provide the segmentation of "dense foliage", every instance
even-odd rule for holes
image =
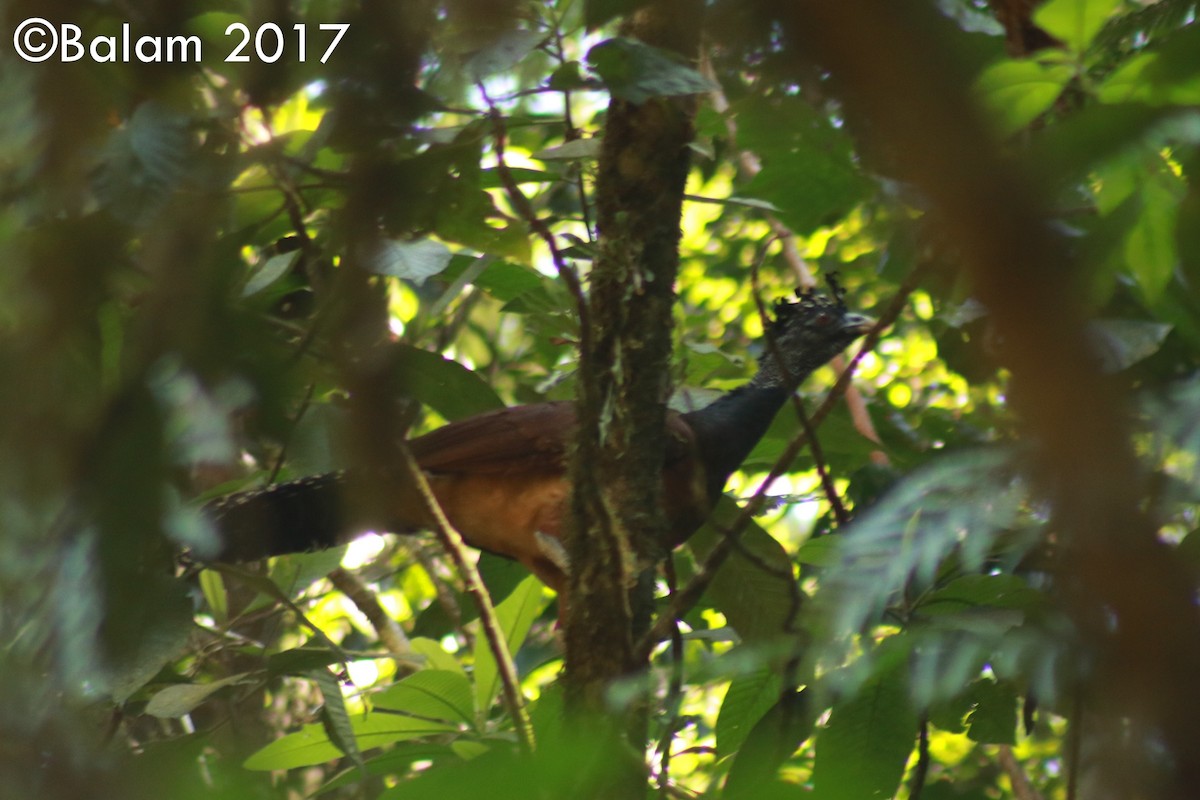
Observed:
[[[630,761],[659,797],[1183,798],[1200,775],[1197,621],[1200,310],[1200,33],[1193,3],[1174,0],[937,1],[809,3],[703,2],[703,52],[691,61],[634,38],[626,25],[647,3],[628,0],[343,0],[3,3],[5,31],[36,15],[100,36],[199,36],[202,63],[25,62],[6,50],[0,71],[0,252],[0,676],[0,783],[27,797],[584,797]],[[612,709],[648,708],[645,727],[620,750],[601,749],[565,717],[555,598],[511,564],[485,554],[478,562],[514,659],[530,720],[516,719],[463,579],[433,537],[369,537],[347,548],[239,566],[204,566],[214,533],[199,507],[216,494],[385,458],[379,445],[500,405],[576,397],[580,294],[607,232],[597,229],[597,168],[610,102],[665,103],[697,97],[673,322],[672,406],[690,409],[752,375],[769,304],[834,272],[852,307],[881,320],[871,337],[801,387],[805,419],[788,406],[734,479],[713,521],[673,557],[662,578],[647,670],[610,686]],[[227,62],[233,23],[264,34],[248,62]],[[704,591],[681,603],[673,592],[698,579]]]

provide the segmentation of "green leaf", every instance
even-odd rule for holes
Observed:
[[[205,569],[200,571],[198,579],[202,593],[215,621],[219,624],[223,624],[228,621],[229,617],[228,595],[222,574],[211,570]]]
[[[828,573],[815,599],[836,634],[858,631],[913,579],[925,584],[932,581],[944,557],[957,552],[966,571],[978,569],[999,535],[1014,526],[1028,494],[1025,484],[1013,473],[1011,452],[1003,447],[945,454],[901,480],[874,506],[861,513],[838,539],[839,564]]]
[[[1122,0],[1051,0],[1034,11],[1033,20],[1035,24],[1060,41],[1077,54],[1085,52],[1097,34],[1120,4]]]
[[[797,97],[777,97],[769,99],[752,99],[738,103],[732,108],[738,122],[738,144],[759,156],[763,169],[739,192],[740,196],[768,204],[797,234],[807,234],[821,226],[836,223],[861,201],[870,185],[856,161],[852,145],[845,133],[832,125],[826,117]],[[748,200],[738,200],[743,206]]]
[[[757,524],[750,522],[742,532],[741,547],[755,556],[758,563],[737,550],[730,555],[715,575],[704,595],[744,640],[759,640],[778,636],[786,631],[786,624],[793,610],[795,588],[791,561],[779,543]],[[718,540],[720,535],[713,526],[707,525],[689,540],[689,545],[701,560]],[[722,497],[713,513],[713,521],[717,526],[728,527],[740,511],[730,498]],[[762,563],[769,565],[770,571],[763,569]]]
[[[892,797],[901,779],[907,759],[913,748],[919,720],[908,696],[907,669],[897,664],[870,679],[849,697],[834,704],[828,724],[817,733],[813,768],[814,800],[867,800]]]
[[[289,649],[271,654],[267,660],[267,670],[270,675],[284,675],[301,676],[310,675],[314,670],[341,662],[341,655],[326,647],[310,646]]]
[[[1178,262],[1175,234],[1175,225],[1183,190],[1177,179],[1160,173],[1142,182],[1140,193],[1142,214],[1127,236],[1124,251],[1125,256],[1134,277],[1149,303],[1155,303],[1168,286]]]
[[[148,101],[137,106],[127,123],[112,133],[104,151],[104,161],[96,176],[96,192],[101,201],[117,218],[130,223],[145,223],[161,209],[165,200],[186,174],[194,145],[189,116],[154,101]]]
[[[300,731],[284,736],[255,752],[242,764],[248,770],[284,770],[324,763],[342,757],[343,753],[330,740],[322,725],[316,723],[303,726]],[[400,741],[447,733],[456,729],[452,725],[392,714],[370,714],[351,717],[351,727],[359,748],[365,750]]]
[[[472,82],[478,82],[489,76],[512,69],[540,44],[548,36],[543,32],[517,29],[504,32],[485,47],[471,56],[465,64],[466,71]]]
[[[589,51],[587,58],[589,64],[602,78],[612,97],[639,105],[654,97],[680,96],[710,92],[720,87],[687,64],[682,57],[634,39],[619,37],[599,43]]]
[[[542,590],[542,584],[531,575],[507,598],[495,607],[498,622],[507,642],[510,654],[515,655],[527,635],[532,623],[541,613],[548,601]],[[474,656],[475,668],[475,707],[480,714],[486,714],[498,694],[500,687],[500,674],[484,633],[480,632],[476,635]]]
[[[530,157],[543,161],[561,161],[594,160],[599,158],[602,144],[602,140],[598,137],[577,139],[558,145],[536,151]]]
[[[418,401],[432,408],[448,420],[454,420],[503,407],[503,402],[489,384],[478,375],[457,362],[436,353],[399,343],[393,350],[391,372],[403,391]]]
[[[376,709],[392,710],[419,717],[436,719],[457,724],[472,724],[474,716],[471,683],[461,671],[450,671],[434,669],[427,669],[416,672],[371,697],[372,703]]]
[[[967,734],[970,739],[983,744],[1005,744],[1012,745],[1016,743],[1017,709],[1018,698],[1015,690],[1008,682],[999,682],[989,679],[983,679],[973,684],[969,693],[976,705],[967,717]]]
[[[1172,324],[1143,320],[1102,319],[1090,321],[1087,326],[1088,339],[1094,351],[1099,355],[1102,370],[1109,373],[1119,372],[1152,355],[1159,350],[1173,328]]]
[[[1027,127],[1042,114],[1051,108],[1075,73],[1071,66],[1059,64],[1045,64],[1032,60],[1002,60],[988,67],[976,81],[975,92],[982,106],[994,122],[1001,136],[1008,136]]]
[[[456,671],[465,674],[462,666],[456,658],[445,650],[439,642],[423,637],[415,637],[409,642],[413,652],[426,658],[431,669],[446,671]]]
[[[322,667],[311,672],[310,677],[318,686],[323,702],[320,719],[332,743],[341,751],[351,758],[355,765],[362,769],[365,765],[363,756],[358,744],[340,685],[329,669]]]
[[[180,684],[166,687],[152,696],[146,705],[145,713],[162,718],[183,717],[214,693],[225,687],[246,681],[248,673],[241,673],[223,679],[203,684]]]
[[[362,263],[373,272],[412,281],[422,285],[426,279],[442,272],[449,264],[452,254],[449,248],[444,244],[434,240],[425,239],[414,241],[385,240],[379,243],[375,251]]]
[[[922,614],[952,614],[964,611],[993,608],[1026,611],[1040,606],[1044,599],[1042,594],[1029,586],[1021,578],[1011,575],[986,575],[972,574],[956,578],[945,586],[930,593],[922,599],[919,609]]]
[[[739,749],[755,724],[778,702],[783,681],[775,670],[761,670],[735,677],[728,688],[717,719],[715,730],[718,758],[728,757]]]
[[[243,288],[241,296],[246,297],[254,295],[270,286],[288,273],[302,253],[299,249],[291,252],[273,255],[255,269]]]
[[[1170,110],[1133,103],[1094,105],[1073,112],[1069,118],[1037,131],[1029,149],[1030,173],[1042,176],[1059,190],[1087,179],[1090,172],[1111,159],[1117,159],[1155,134],[1169,117]]]
[[[807,690],[785,693],[753,727],[734,759],[725,784],[723,797],[729,800],[757,800],[763,796],[764,788],[775,780],[779,769],[811,735],[816,722],[808,698]]]

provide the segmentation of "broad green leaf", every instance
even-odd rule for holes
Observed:
[[[1103,319],[1091,321],[1087,327],[1088,340],[1094,352],[1099,355],[1102,370],[1110,373],[1119,372],[1152,355],[1159,350],[1173,326],[1169,324],[1144,320]]]
[[[412,281],[421,284],[427,279],[442,272],[450,262],[452,254],[449,248],[444,244],[435,240],[425,239],[410,242],[395,240],[386,240],[380,243],[370,257],[364,261],[364,265],[373,272]]]
[[[432,408],[448,420],[454,420],[505,406],[503,402],[489,384],[474,372],[456,362],[433,352],[407,345],[395,345],[391,371],[400,388],[411,397]]]
[[[1037,174],[1057,189],[1063,189],[1088,179],[1097,168],[1121,159],[1129,151],[1156,134],[1168,118],[1169,110],[1135,103],[1095,104],[1073,112],[1069,118],[1037,131],[1030,144],[1028,155],[1032,174]]]
[[[426,762],[435,766],[446,761],[458,762],[459,758],[451,744],[419,742],[403,743],[396,744],[382,752],[366,759],[365,770],[355,767],[344,770],[329,780],[318,789],[314,796],[320,796],[329,792],[361,783],[365,775],[373,777],[393,776],[408,773],[415,762]]]
[[[762,797],[764,788],[774,783],[780,767],[789,760],[802,743],[811,736],[815,723],[813,712],[808,701],[808,690],[785,693],[754,725],[735,756],[725,784],[723,797],[729,800],[757,800]]]
[[[760,640],[777,636],[785,632],[787,622],[793,610],[795,585],[792,577],[792,564],[782,546],[756,523],[750,522],[741,534],[741,546],[754,555],[758,561],[770,565],[771,571],[764,570],[762,566],[736,550],[727,558],[710,583],[705,596],[744,640]],[[706,526],[689,540],[689,545],[701,560],[718,541],[721,535],[713,526]],[[737,518],[738,510],[730,498],[721,498],[712,516],[718,526],[727,527]]]
[[[169,195],[183,178],[189,165],[194,145],[189,116],[155,101],[148,101],[138,105],[125,125],[113,131],[105,148],[103,163],[96,176],[95,185],[97,195],[114,216],[129,223],[145,223],[156,215]]]
[[[831,636],[858,631],[913,579],[924,584],[931,582],[945,557],[956,552],[967,570],[978,569],[1001,533],[1015,526],[1028,492],[1012,467],[1012,453],[1002,447],[945,454],[899,481],[876,505],[860,513],[838,538],[839,564],[830,569],[816,598],[823,615],[833,625]]]
[[[436,719],[458,724],[472,724],[474,716],[471,683],[462,672],[433,669],[425,669],[410,675],[371,697],[374,708],[396,711],[419,717]]]
[[[409,642],[413,652],[426,658],[431,669],[438,670],[465,673],[459,660],[445,650],[439,642],[423,637],[415,637]]]
[[[543,161],[560,161],[593,160],[599,158],[602,142],[599,137],[578,139],[534,152],[531,157]]]
[[[115,655],[110,666],[109,687],[112,696],[118,704],[123,703],[161,671],[165,665],[184,651],[193,628],[191,604],[179,585],[169,584],[156,588],[157,602],[141,610],[139,637]],[[146,587],[138,587],[148,592]]]
[[[863,685],[851,695],[833,706],[829,721],[817,734],[813,770],[814,800],[868,800],[892,797],[901,780],[906,762],[915,742],[919,719],[908,697],[907,672],[903,666],[892,666]]]
[[[1012,745],[1016,743],[1017,707],[1018,695],[1010,683],[984,679],[974,683],[969,692],[976,705],[967,718],[967,736],[973,740],[985,744],[1005,744]]]
[[[833,224],[850,212],[865,195],[870,185],[856,162],[850,139],[807,103],[796,97],[776,97],[769,100],[753,99],[738,103],[732,109],[738,124],[738,144],[759,156],[763,169],[739,193],[738,204],[765,203],[797,234],[808,234],[820,226]]]
[[[1032,21],[1052,36],[1060,40],[1075,53],[1082,53],[1086,51],[1097,34],[1116,9],[1121,4],[1121,0],[1051,0],[1034,11]]]
[[[542,584],[530,575],[509,597],[495,607],[498,622],[507,642],[510,654],[514,656],[527,635],[532,623],[540,614],[547,604],[547,599],[542,590]],[[474,655],[475,707],[480,715],[486,715],[500,690],[500,678],[497,665],[486,638],[481,630],[476,634]]]
[[[734,678],[727,691],[717,718],[715,729],[718,758],[728,757],[739,749],[755,724],[778,702],[783,681],[775,670],[761,670]]]
[[[1007,136],[1025,128],[1043,113],[1050,109],[1074,74],[1072,67],[1060,64],[1046,64],[1033,60],[1002,60],[988,67],[976,81],[975,92],[981,104],[994,122],[1000,135]]]
[[[265,746],[246,759],[244,767],[251,770],[283,770],[314,765],[340,758],[344,755],[330,740],[322,725],[315,723],[303,726],[300,731],[285,736]],[[444,723],[422,720],[394,714],[368,714],[351,717],[351,726],[360,750],[367,750],[395,742],[453,732],[455,727]]]
[[[606,87],[614,98],[640,104],[652,98],[698,94],[712,91],[719,87],[691,67],[681,57],[634,39],[619,37],[599,43],[589,51],[587,58],[589,64],[603,79]]]
[[[1029,610],[1038,606],[1043,602],[1044,596],[1018,577],[1011,575],[984,575],[975,574],[959,577],[924,597],[919,607],[920,613],[941,615],[958,613],[966,611],[993,608],[1000,609]]]
[[[225,687],[245,681],[248,673],[241,673],[223,679],[204,684],[180,684],[166,687],[153,695],[146,705],[145,713],[162,718],[183,717],[214,693]]]
[[[472,55],[465,64],[466,71],[471,80],[477,82],[497,73],[512,69],[536,48],[548,36],[545,32],[525,30],[511,30],[503,33],[481,50]]]
[[[1150,304],[1156,302],[1168,286],[1178,262],[1175,233],[1175,225],[1183,187],[1176,188],[1177,181],[1161,174],[1142,182],[1140,194],[1142,214],[1127,237],[1124,251],[1127,262],[1139,286]]]
[[[270,257],[256,268],[243,288],[242,297],[248,297],[258,293],[274,283],[288,273],[301,254],[300,249],[286,253],[278,253]]]

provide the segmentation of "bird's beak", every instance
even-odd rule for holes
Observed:
[[[866,315],[851,313],[844,316],[842,324],[843,330],[856,336],[865,335],[872,327],[876,325],[877,320]]]

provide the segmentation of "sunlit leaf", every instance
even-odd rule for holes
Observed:
[[[976,93],[982,105],[994,121],[999,133],[1006,136],[1025,128],[1050,108],[1061,94],[1074,73],[1070,65],[1046,64],[1033,60],[1003,60],[986,69],[976,82]]]
[[[419,717],[436,719],[459,724],[472,724],[474,717],[474,712],[471,683],[462,672],[431,669],[416,672],[382,691],[371,696],[371,701],[376,709],[387,709]]]
[[[289,734],[265,746],[246,759],[244,767],[251,770],[282,770],[314,765],[340,758],[344,755],[330,740],[321,724],[308,724],[296,733]],[[418,719],[392,714],[367,714],[351,717],[351,726],[360,749],[366,750],[395,742],[440,734],[454,730],[453,726],[443,723]]]
[[[1063,42],[1076,53],[1082,53],[1087,49],[1096,35],[1120,4],[1122,0],[1050,0],[1033,11],[1033,21],[1050,35]]]
[[[363,263],[374,272],[422,283],[428,278],[441,272],[448,264],[452,254],[448,247],[440,242],[428,239],[408,242],[389,240],[380,243],[370,259]]]

